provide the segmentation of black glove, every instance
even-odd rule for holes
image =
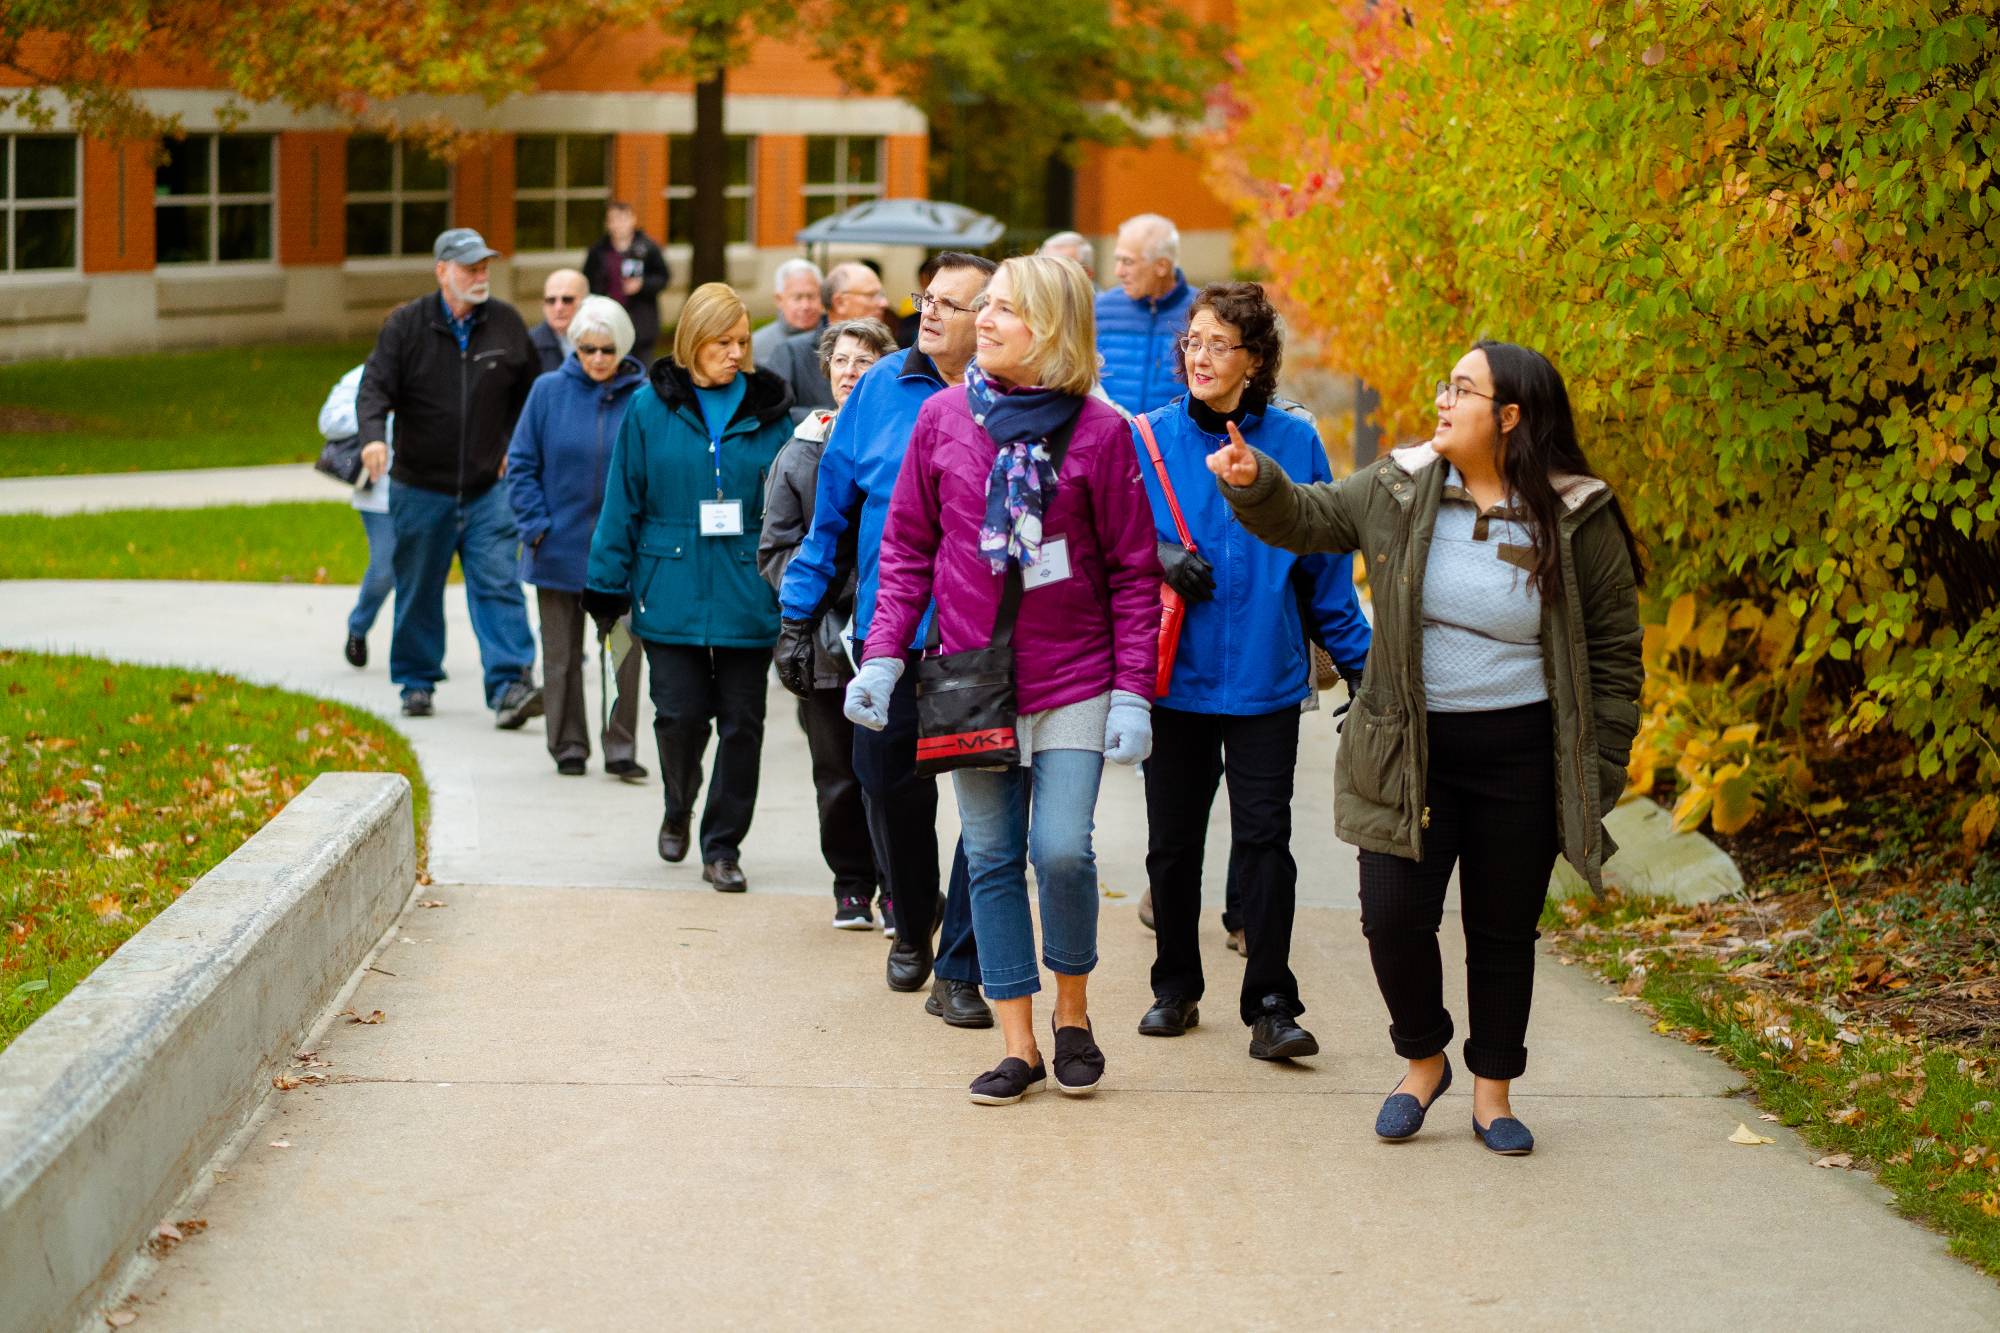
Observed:
[[[816,649],[814,621],[805,619],[783,618],[773,653],[779,681],[788,691],[801,698],[809,698],[812,692]]]
[[[627,594],[610,592],[587,588],[580,595],[581,607],[595,622],[600,638],[608,636],[616,622],[630,610],[631,601]]]
[[[1363,685],[1363,671],[1358,668],[1351,672],[1341,668],[1336,663],[1336,670],[1348,687],[1348,698],[1330,714],[1335,719],[1337,735],[1343,733],[1345,717]]]
[[[1216,586],[1211,564],[1201,556],[1176,543],[1157,542],[1157,554],[1167,583],[1190,605],[1212,599]]]

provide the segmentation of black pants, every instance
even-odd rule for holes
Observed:
[[[807,737],[816,797],[822,855],[833,876],[833,893],[836,898],[856,897],[872,901],[877,887],[877,870],[860,786],[853,769],[853,724],[843,715],[844,689],[816,689],[798,706],[799,722]]]
[[[1367,851],[1359,853],[1362,922],[1376,979],[1391,1016],[1390,1034],[1397,1054],[1409,1059],[1428,1058],[1446,1049],[1455,1029],[1442,1001],[1441,959],[1437,941],[1448,880],[1457,865],[1466,948],[1469,1035],[1464,1045],[1465,1066],[1478,1077],[1512,1079],[1524,1072],[1538,925],[1559,845],[1551,708],[1544,703],[1490,712],[1428,715],[1429,759],[1425,799],[1430,815],[1421,861]]]
[[[909,662],[891,697],[884,729],[878,732],[860,726],[854,730],[853,767],[863,791],[868,827],[884,892],[893,898],[899,938],[928,942],[940,883],[936,824],[938,796],[936,780],[917,776],[915,762],[917,727],[915,700],[915,665]],[[856,656],[860,657],[864,645],[856,644]]]
[[[702,762],[713,726],[718,742],[709,796],[701,817],[700,842],[703,863],[740,859],[740,845],[750,826],[758,789],[770,650],[646,644],[650,693],[656,712],[654,727],[664,782],[666,817],[680,822],[689,819],[702,784]]]
[[[1272,996],[1293,1015],[1305,1012],[1288,959],[1296,902],[1297,870],[1289,846],[1300,715],[1294,707],[1259,716],[1209,715],[1154,706],[1154,747],[1144,771],[1149,838],[1146,866],[1153,900],[1157,952],[1150,979],[1156,998],[1193,1001],[1203,997],[1204,982],[1198,946],[1203,853],[1209,815],[1219,781],[1227,777],[1231,818],[1230,876],[1241,897],[1247,959],[1239,1002],[1243,1022],[1252,1024]]]

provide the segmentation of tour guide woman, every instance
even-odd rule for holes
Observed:
[[[935,595],[944,653],[988,647],[1012,565],[1023,585],[1013,637],[1021,766],[954,773],[983,985],[1004,1030],[1005,1057],[968,1089],[976,1104],[1015,1103],[1047,1078],[1034,1030],[1031,996],[1040,988],[1025,878],[1026,857],[1035,861],[1044,937],[1042,960],[1057,976],[1052,1060],[1057,1087],[1077,1096],[1095,1090],[1105,1066],[1087,1015],[1086,981],[1097,960],[1098,883],[1090,838],[1103,761],[1137,764],[1150,750],[1150,697],[1156,667],[1160,576],[1151,517],[1125,422],[1111,406],[1089,396],[1095,380],[1093,295],[1088,279],[1072,259],[1007,259],[993,276],[976,321],[976,357],[963,386],[937,392],[921,409],[896,484],[881,548],[879,595],[862,666],[847,695],[847,716],[879,730],[918,622]]]
[[[1492,1152],[1526,1155],[1534,1138],[1509,1107],[1509,1084],[1524,1071],[1538,918],[1558,851],[1595,887],[1613,845],[1599,822],[1623,790],[1642,674],[1635,588],[1644,560],[1617,499],[1583,457],[1562,378],[1542,354],[1510,344],[1481,341],[1437,388],[1438,425],[1430,443],[1405,447],[1340,483],[1298,487],[1235,432],[1208,462],[1245,526],[1265,541],[1292,551],[1364,552],[1376,620],[1363,686],[1345,725],[1336,761],[1335,823],[1338,836],[1360,847],[1362,922],[1396,1051],[1410,1062],[1404,1078],[1382,1107],[1375,1131],[1388,1141],[1410,1138],[1452,1080],[1436,933],[1453,864],[1459,869],[1470,1011],[1464,1061],[1474,1075],[1473,1130]]]
[[[700,830],[703,878],[721,892],[742,892],[748,884],[738,862],[757,794],[770,651],[778,632],[777,601],[755,566],[767,478],[776,454],[790,437],[789,392],[776,375],[751,367],[747,313],[736,293],[724,283],[708,283],[690,293],[676,328],[672,353],[653,363],[650,390],[636,393],[614,447],[605,496],[590,550],[583,606],[603,628],[630,607],[634,632],[645,646],[665,793],[665,814],[658,838],[659,855],[670,863],[684,859],[712,721],[718,736],[718,751]]]

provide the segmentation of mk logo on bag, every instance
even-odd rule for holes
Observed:
[[[938,736],[920,737],[917,744],[918,761],[943,759],[951,757],[989,754],[1012,750],[1016,744],[1016,734],[1012,726]]]

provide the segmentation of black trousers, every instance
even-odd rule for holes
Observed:
[[[1231,817],[1230,877],[1239,893],[1247,956],[1239,1003],[1244,1023],[1253,1023],[1272,998],[1294,1015],[1305,1012],[1288,958],[1296,904],[1297,869],[1288,845],[1301,713],[1294,707],[1255,717],[1199,714],[1156,706],[1153,711],[1154,748],[1144,770],[1149,835],[1147,865],[1156,931],[1156,959],[1151,972],[1152,990],[1158,999],[1200,1000],[1205,989],[1198,944],[1203,853],[1209,815],[1219,782],[1227,778]]]
[[[1478,1077],[1511,1080],[1524,1072],[1538,925],[1559,845],[1552,712],[1547,703],[1489,712],[1428,715],[1429,759],[1425,800],[1430,812],[1420,861],[1368,851],[1359,853],[1362,923],[1378,985],[1390,1012],[1393,1049],[1408,1060],[1431,1057],[1446,1049],[1455,1029],[1443,1002],[1440,952],[1437,941],[1448,881],[1455,865],[1459,873],[1462,921],[1466,942],[1469,1035],[1464,1045],[1465,1066]]]
[[[883,731],[854,728],[853,767],[863,793],[869,831],[884,892],[894,899],[898,938],[929,943],[940,879],[937,828],[938,791],[935,779],[917,777],[915,760],[917,733],[914,659],[910,660],[892,695]],[[864,647],[856,644],[857,658]]]
[[[879,879],[860,785],[853,768],[854,725],[843,716],[844,689],[816,689],[798,705],[799,722],[807,737],[816,797],[822,855],[833,876],[833,893],[836,898],[855,897],[873,901]]]
[[[701,788],[703,760],[713,728],[718,741],[710,791],[700,822],[700,844],[703,863],[740,859],[740,846],[750,827],[758,788],[766,701],[766,679],[771,660],[769,650],[655,644],[646,642],[650,693],[656,712],[654,726],[665,790],[665,814],[671,820],[689,820]]]

